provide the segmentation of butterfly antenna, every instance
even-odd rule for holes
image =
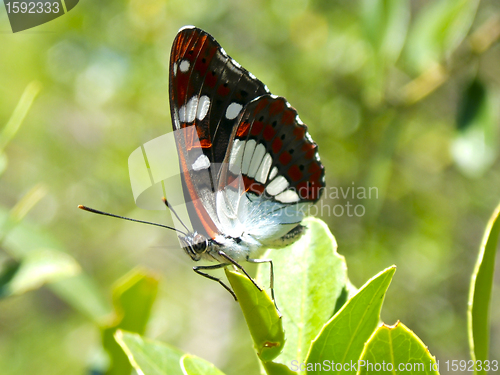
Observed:
[[[94,209],[79,204],[78,208],[82,209],[82,210],[102,215],[107,216],[113,217],[130,221],[135,222],[147,224],[160,227],[166,228],[172,230],[173,230],[182,234],[185,236],[188,234],[184,232],[172,227],[157,223],[150,222],[134,219],[105,212]]]
[[[184,223],[180,218],[176,212],[164,196],[162,199],[166,206],[171,210],[182,225],[186,230],[188,232],[190,231]]]

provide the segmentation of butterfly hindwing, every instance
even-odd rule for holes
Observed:
[[[309,202],[314,204],[320,197],[321,191],[324,187],[324,168],[318,157],[317,146],[312,140],[307,131],[307,126],[300,120],[295,109],[291,107],[284,98],[270,95],[265,95],[256,99],[247,105],[240,116],[238,126],[234,128],[226,158],[227,170],[222,174],[225,179],[220,181],[220,188],[231,183],[240,173],[243,177],[245,191],[282,203],[289,204]]]

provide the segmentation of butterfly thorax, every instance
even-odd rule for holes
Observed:
[[[179,236],[184,251],[195,261],[204,260],[211,261],[215,261],[223,263],[227,261],[220,255],[221,251],[237,261],[245,260],[249,257],[253,257],[262,247],[261,243],[250,235],[244,234],[240,237],[234,237],[226,235],[219,235],[214,239],[209,238],[197,232],[191,232],[184,236]]]

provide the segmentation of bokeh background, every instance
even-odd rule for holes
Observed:
[[[319,146],[329,188],[376,187],[379,196],[369,199],[324,197],[323,206],[364,205],[364,216],[317,214],[329,225],[346,260],[351,281],[358,287],[379,271],[395,263],[398,268],[381,315],[389,325],[400,320],[413,330],[439,360],[468,359],[466,310],[469,281],[487,220],[500,199],[499,127],[500,123],[500,3],[496,0],[290,0],[216,0],[82,0],[69,14],[33,29],[12,34],[4,6],[0,0],[0,190],[0,269],[4,275],[33,251],[43,249],[49,270],[44,280],[32,280],[0,300],[0,369],[2,374],[83,374],[103,363],[99,329],[91,317],[103,315],[110,304],[113,283],[136,266],[144,266],[160,278],[159,292],[145,335],[171,344],[215,363],[228,374],[257,374],[258,366],[240,309],[223,288],[192,273],[192,261],[180,250],[173,232],[94,215],[76,209],[79,203],[130,217],[169,224],[172,220],[163,212],[141,210],[135,206],[129,182],[127,158],[138,146],[171,130],[168,94],[168,62],[171,44],[179,28],[190,23],[209,31],[237,61],[266,83],[272,92],[285,97],[297,109]],[[491,358],[500,360],[500,315],[497,277],[491,308],[492,331]],[[50,259],[63,265],[61,272],[50,272]],[[64,283],[68,276],[80,272],[80,283]],[[95,307],[93,312],[79,303],[83,300]],[[19,129],[15,128],[24,112],[28,111]]]

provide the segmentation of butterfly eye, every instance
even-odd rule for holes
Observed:
[[[208,242],[206,239],[205,241],[194,243],[196,244],[192,245],[192,249],[193,249],[195,253],[199,254],[203,253],[207,250],[208,246]]]

